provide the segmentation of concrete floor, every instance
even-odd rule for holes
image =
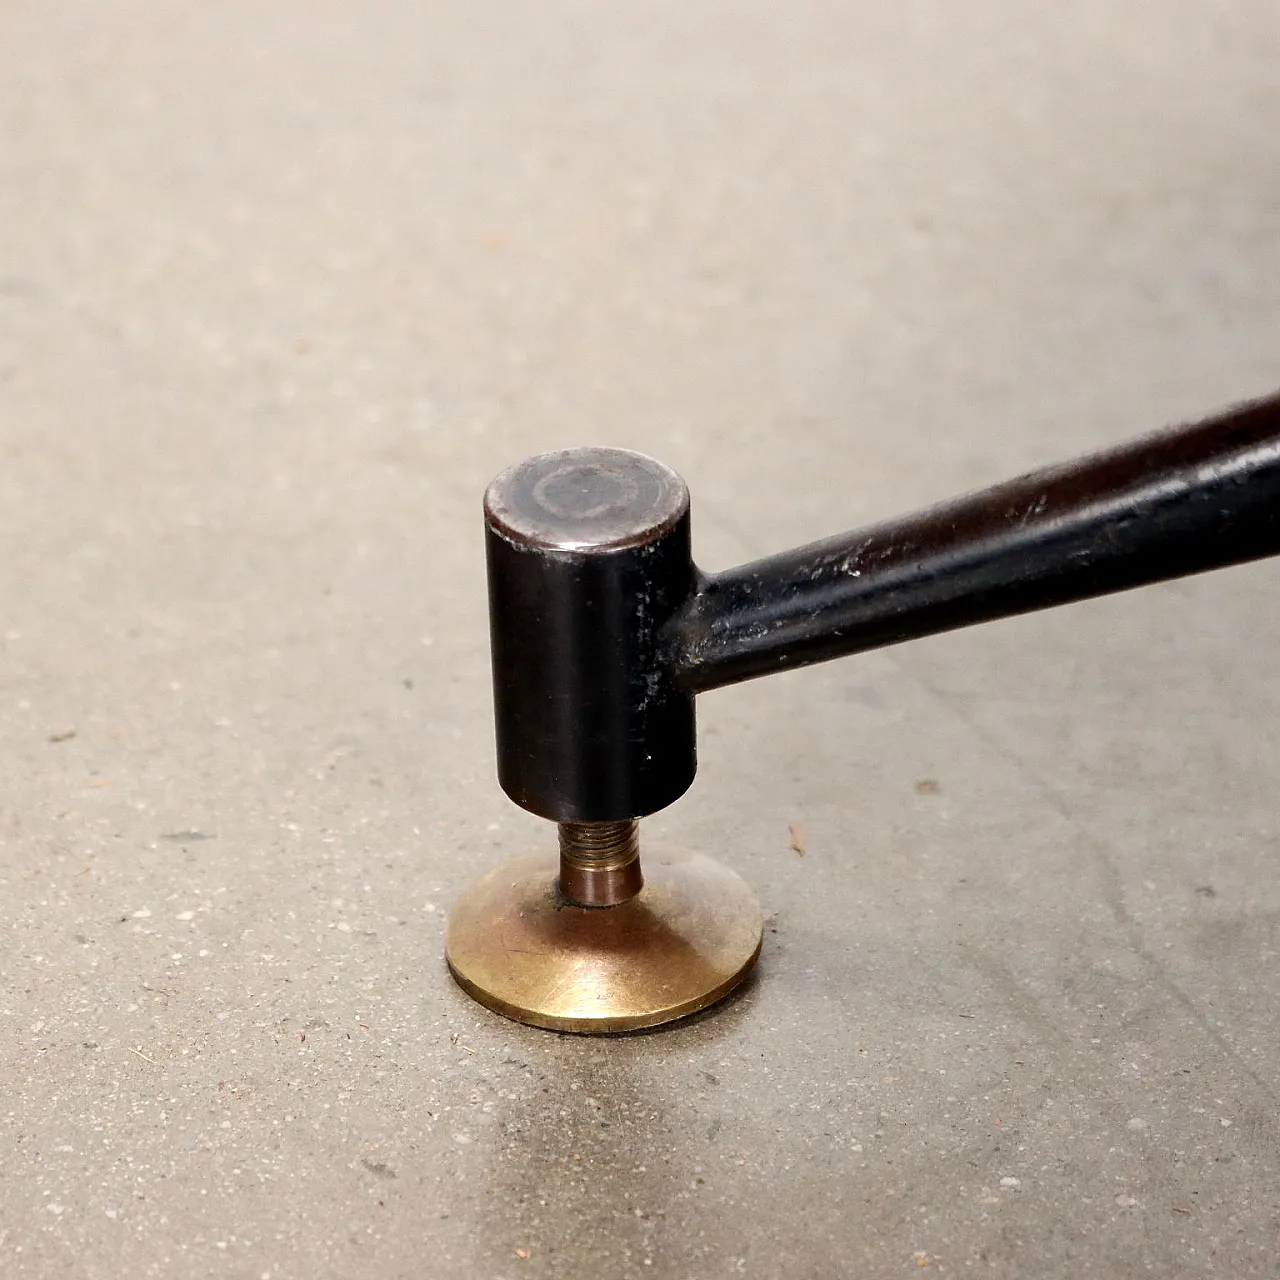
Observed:
[[[669,1032],[610,1041],[555,1037],[490,1017],[453,987],[440,958],[444,910],[478,870],[550,837],[494,784],[478,496],[493,472],[530,452],[586,441],[637,446],[682,470],[692,486],[698,558],[709,569],[903,510],[1280,385],[1280,8],[1270,0],[911,3],[500,3],[31,1],[0,12],[0,765],[0,1275],[7,1277],[458,1277],[1275,1276],[1280,1262],[1278,567],[1265,564],[933,640],[705,696],[701,779],[651,832],[722,856],[755,884],[769,919],[758,982],[721,1013]]]

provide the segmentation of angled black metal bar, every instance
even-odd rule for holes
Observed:
[[[1280,554],[1280,395],[1246,404],[1194,425],[1164,432],[1060,466],[1045,469],[902,519],[840,535],[699,579],[693,593],[664,626],[665,661],[679,686],[692,693],[935,633]]]

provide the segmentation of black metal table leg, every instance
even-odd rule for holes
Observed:
[[[707,577],[691,561],[688,492],[679,476],[654,460],[622,450],[582,449],[537,456],[502,473],[485,498],[499,779],[513,801],[561,825],[559,862],[534,859],[492,872],[464,895],[450,920],[445,947],[454,974],[476,998],[516,1018],[566,1030],[621,1030],[680,1017],[718,999],[750,971],[761,941],[758,908],[738,877],[708,860],[663,854],[640,867],[637,819],[672,802],[692,784],[696,764],[694,697],[704,690],[905,640],[1280,553],[1280,396],[1245,404],[1213,418],[1017,479],[906,518],[828,539]]]

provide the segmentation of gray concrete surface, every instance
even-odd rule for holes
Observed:
[[[0,1182],[2,1277],[466,1277],[1263,1276],[1280,1268],[1277,567],[1267,564],[933,640],[704,697],[700,783],[651,830],[721,855],[757,886],[770,922],[758,982],[722,1013],[674,1031],[607,1042],[551,1036],[492,1018],[452,987],[440,961],[444,909],[477,870],[549,837],[493,783],[478,504],[487,477],[528,452],[587,440],[639,447],[682,469],[693,487],[699,560],[711,568],[913,506],[1280,385],[1280,10],[1271,0],[1025,3],[405,3],[12,0],[0,14]]]

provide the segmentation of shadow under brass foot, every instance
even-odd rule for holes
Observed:
[[[662,1024],[702,1010],[728,994],[748,976],[760,951],[762,932],[761,910],[752,891],[733,871],[702,855],[659,849],[646,850],[644,872],[640,877],[633,824],[615,824],[578,857],[592,832],[561,829],[561,861],[546,853],[517,858],[485,874],[462,894],[449,917],[445,941],[447,963],[457,981],[475,1000],[510,1018],[539,1027],[578,1033],[620,1032]],[[562,888],[590,901],[621,898],[614,906],[585,906],[569,900]]]

